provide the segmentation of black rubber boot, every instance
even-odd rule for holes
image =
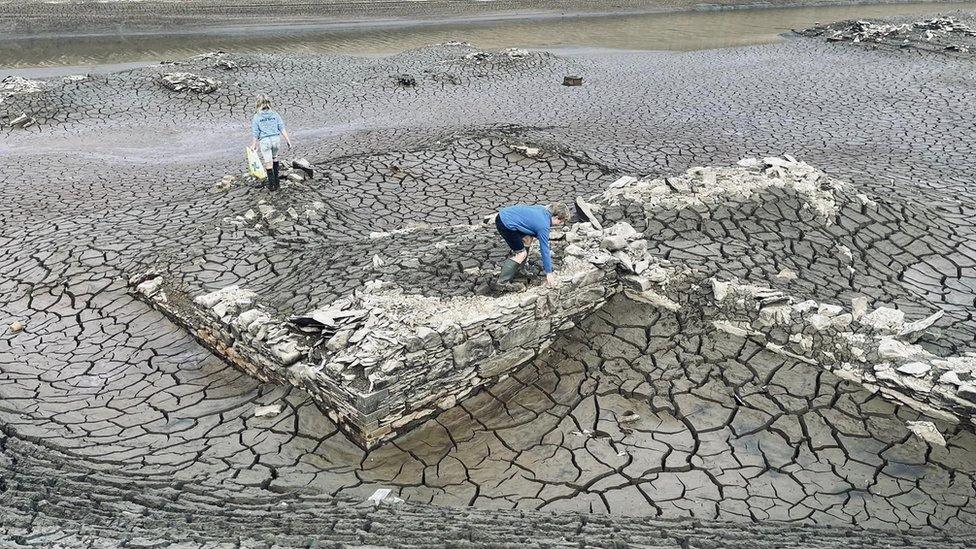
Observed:
[[[267,170],[268,182],[268,189],[271,191],[276,191],[279,189],[279,185],[278,174],[277,169],[274,168]]]

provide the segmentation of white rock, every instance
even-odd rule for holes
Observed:
[[[868,302],[868,298],[861,296],[851,298],[852,312],[855,320],[859,320],[867,312]]]
[[[906,426],[909,430],[921,439],[931,444],[946,447],[946,440],[933,423],[929,421],[907,421]]]
[[[904,323],[904,312],[899,310],[887,307],[879,307],[870,313],[860,318],[861,324],[868,326],[879,332],[898,333],[901,331]]]
[[[917,341],[925,332],[929,328],[945,315],[944,310],[940,310],[935,313],[925,318],[904,325],[898,335],[913,343]]]
[[[787,268],[783,268],[776,276],[776,278],[786,281],[791,281],[797,279],[797,274],[793,271]]]
[[[929,360],[935,357],[921,347],[916,345],[911,345],[890,337],[882,339],[878,347],[878,354],[883,359],[900,360],[904,361],[921,360]]]
[[[877,203],[865,194],[860,193],[856,194],[856,198],[862,203],[860,204],[873,208],[877,206]]]
[[[902,365],[896,368],[897,371],[904,374],[920,377],[928,373],[931,369],[931,365],[923,362],[911,362]]]
[[[794,310],[800,313],[804,313],[815,308],[819,308],[819,303],[813,300],[807,300],[800,303],[793,305]]]
[[[254,416],[257,417],[274,416],[280,413],[283,408],[281,404],[271,404],[273,405],[259,406],[254,409]]]
[[[823,315],[818,313],[815,313],[808,318],[808,321],[812,327],[818,331],[821,331],[832,325],[832,319],[828,316]]]
[[[610,235],[621,236],[629,241],[634,239],[641,234],[627,222],[618,222],[609,229]]]
[[[622,176],[607,187],[611,189],[620,188],[629,186],[637,182],[639,180],[635,177],[629,176]]]
[[[953,371],[947,371],[940,376],[939,381],[941,383],[953,385],[958,387],[962,385],[963,383],[959,376],[957,372]]]
[[[726,282],[723,282],[713,278],[711,281],[713,290],[713,294],[714,298],[717,302],[721,302],[725,300],[728,295],[730,291],[730,284]]]
[[[733,336],[744,338],[756,333],[749,329],[749,325],[745,323],[739,322],[740,323],[725,321],[712,321],[713,326],[720,331]]]
[[[613,236],[609,236],[604,238],[601,243],[601,247],[609,251],[614,251],[622,249],[627,246],[627,241],[626,237],[619,235],[615,235]]]
[[[842,258],[846,260],[849,264],[853,262],[853,255],[849,247],[842,245],[838,244],[836,247]]]

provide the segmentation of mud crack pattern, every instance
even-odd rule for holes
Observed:
[[[924,342],[941,353],[974,350],[976,275],[969,142],[976,118],[971,61],[935,55],[863,51],[804,40],[785,44],[684,54],[625,54],[467,58],[472,48],[446,45],[379,59],[226,56],[237,68],[218,69],[213,58],[113,75],[49,82],[42,91],[9,96],[0,106],[2,129],[0,180],[8,194],[0,211],[0,310],[4,324],[25,324],[0,336],[0,496],[7,507],[0,534],[20,545],[51,543],[61,531],[68,546],[119,530],[119,517],[161,514],[165,526],[132,518],[164,539],[206,536],[211,508],[242,509],[281,525],[273,498],[303,498],[288,528],[314,537],[309,513],[343,515],[338,502],[361,501],[379,487],[391,487],[407,504],[472,505],[471,517],[495,517],[486,510],[577,511],[685,519],[950,532],[959,537],[976,523],[976,440],[970,427],[939,424],[949,444],[930,448],[903,427],[919,416],[826,373],[715,333],[692,315],[666,313],[620,299],[555,344],[546,357],[388,445],[366,454],[347,440],[306,396],[289,388],[260,384],[209,355],[188,335],[127,293],[126,276],[160,263],[178,265],[185,284],[213,288],[243,282],[295,310],[342,295],[361,283],[382,245],[368,233],[424,223],[469,223],[510,202],[541,202],[597,192],[621,174],[671,174],[693,165],[729,164],[744,156],[790,152],[853,183],[880,207],[846,211],[835,224],[800,234],[779,233],[790,208],[739,205],[727,218],[700,220],[687,211],[659,229],[658,254],[759,282],[788,267],[800,274],[794,291],[828,301],[862,294],[913,313],[944,307],[943,337]],[[209,189],[227,173],[237,174],[251,98],[261,91],[275,96],[303,155],[316,163],[316,179],[289,183],[274,197],[239,182],[225,193]],[[157,85],[160,73],[189,72],[221,81],[213,94],[182,94]],[[239,222],[271,205],[283,221]],[[254,418],[255,405],[283,403],[279,415]],[[500,249],[471,251],[477,264],[505,257]],[[584,87],[563,88],[563,74],[583,74]],[[24,113],[37,122],[24,129],[7,126]],[[414,74],[417,87],[398,87],[395,75]],[[295,222],[315,201],[318,218]],[[525,156],[518,145],[539,147],[540,156]],[[839,244],[853,252],[827,254]]]

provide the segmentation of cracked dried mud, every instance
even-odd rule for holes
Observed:
[[[565,202],[602,193],[622,176],[671,177],[695,166],[732,166],[742,158],[793,155],[846,184],[824,216],[809,195],[773,187],[689,204],[620,202],[601,210],[605,226],[624,220],[634,225],[652,256],[709,277],[778,289],[796,299],[851,307],[852,298],[865,297],[870,311],[887,305],[914,321],[944,309],[917,344],[940,358],[976,352],[976,199],[973,188],[976,85],[971,57],[912,50],[877,50],[797,36],[779,44],[687,53],[593,53],[581,56],[479,51],[467,45],[439,45],[381,58],[223,54],[109,75],[6,83],[1,96],[0,315],[0,543],[5,546],[158,547],[368,545],[509,546],[794,547],[869,547],[888,542],[920,547],[972,547],[976,540],[976,437],[971,419],[931,414],[797,354],[779,352],[683,302],[679,310],[616,293],[604,307],[562,331],[539,356],[386,443],[367,451],[354,443],[307,393],[289,385],[262,383],[219,358],[134,291],[129,279],[157,269],[192,296],[235,285],[255,291],[275,314],[296,315],[349,296],[373,279],[431,298],[480,295],[506,254],[500,239],[471,239],[467,250],[437,244],[456,243],[486,216],[510,202]],[[275,194],[255,188],[239,173],[251,100],[262,91],[275,97],[301,155],[314,164],[314,178],[293,177]],[[196,91],[162,86],[165,73],[191,73],[209,84]],[[373,509],[356,504],[387,487],[405,503]],[[946,445],[929,442],[908,428],[913,421],[932,421]],[[769,342],[787,341],[785,328],[770,323]],[[585,77],[579,88],[560,85],[571,74]],[[569,246],[559,245],[556,268],[566,265]],[[401,74],[414,75],[416,86],[398,84]]]

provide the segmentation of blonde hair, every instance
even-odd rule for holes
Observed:
[[[257,97],[256,103],[256,107],[258,111],[263,110],[272,106],[272,102],[268,96],[264,94],[262,94]]]
[[[569,208],[563,203],[553,203],[547,206],[547,208],[552,216],[553,217],[559,219],[564,222],[569,221],[570,215]]]

